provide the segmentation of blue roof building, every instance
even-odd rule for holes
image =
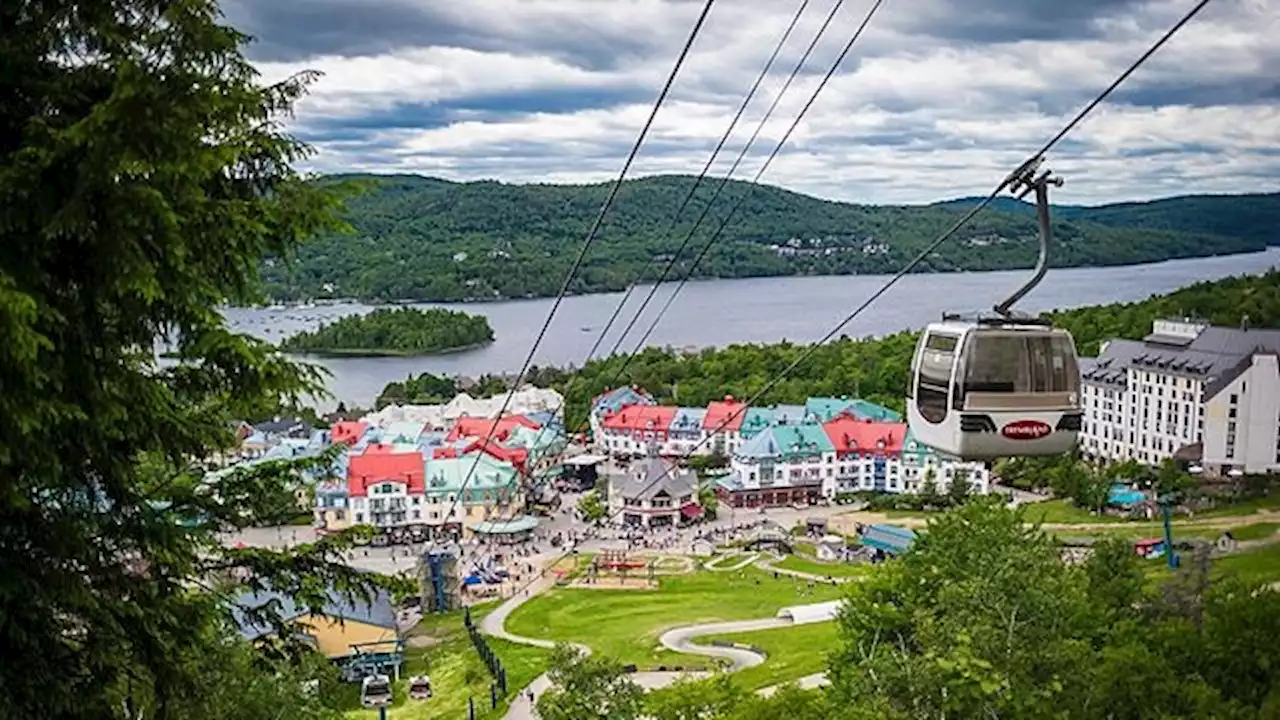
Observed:
[[[907,552],[914,544],[917,538],[917,534],[909,528],[886,524],[873,524],[862,528],[860,532],[860,540],[863,545],[877,549],[889,554],[897,555]]]

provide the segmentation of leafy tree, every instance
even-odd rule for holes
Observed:
[[[537,700],[537,713],[544,720],[589,720],[596,717],[605,720],[634,720],[641,716],[644,706],[644,690],[624,674],[621,664],[607,658],[586,656],[570,646],[560,645],[553,651],[548,672],[554,688]]]
[[[1148,592],[1138,563],[1124,542],[1100,543],[1093,557],[1079,568],[1061,563],[1055,545],[1042,533],[1023,524],[1022,512],[978,499],[933,521],[910,552],[852,588],[839,620],[843,648],[831,657],[832,701],[836,706],[863,707],[874,702],[880,717],[1135,718],[1261,718],[1280,704],[1280,648],[1258,638],[1275,637],[1280,593],[1231,579],[1215,583],[1201,570],[1177,576],[1178,594]]]
[[[935,466],[930,465],[924,470],[920,493],[919,494],[922,502],[927,506],[935,506],[941,503],[941,499],[936,478],[937,474]]]
[[[718,499],[713,484],[704,484],[699,488],[698,495],[698,501],[703,510],[706,519],[711,520],[715,520],[718,512]]]
[[[274,463],[207,481],[200,463],[234,444],[233,420],[292,406],[315,387],[315,372],[293,365],[264,343],[228,332],[216,306],[254,301],[262,256],[288,257],[300,239],[333,226],[334,195],[305,182],[290,167],[307,149],[280,131],[279,121],[314,76],[307,73],[264,88],[239,50],[245,37],[221,24],[213,0],[119,0],[95,4],[19,0],[0,9],[0,66],[6,93],[0,108],[0,328],[0,567],[0,684],[6,716],[63,718],[316,717],[312,703],[292,703],[294,676],[281,665],[252,675],[242,651],[227,646],[226,603],[242,589],[228,578],[248,575],[251,587],[274,587],[315,608],[328,587],[360,595],[371,581],[337,562],[346,541],[337,537],[283,552],[223,548],[216,532],[285,519],[282,512],[299,480],[298,468]],[[158,367],[153,348],[165,336],[178,336],[177,366]],[[273,695],[284,701],[267,711],[259,701]]]
[[[970,494],[971,487],[967,469],[959,468],[954,471],[948,487],[948,498],[951,503],[955,505],[963,504]]]
[[[594,491],[585,494],[578,502],[578,509],[582,514],[585,520],[592,522],[597,522],[605,517],[607,513],[607,509],[602,501],[598,492]]]
[[[718,674],[710,678],[698,680],[681,680],[659,692],[652,692],[646,697],[645,710],[647,715],[658,720],[714,720],[727,717],[743,703],[745,693],[736,685],[729,674]]]
[[[1181,494],[1195,486],[1195,479],[1181,467],[1177,461],[1171,458],[1166,458],[1155,471],[1155,490],[1158,495],[1173,494]]]

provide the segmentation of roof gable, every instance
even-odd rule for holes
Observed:
[[[348,459],[348,493],[353,496],[365,496],[370,485],[386,482],[405,483],[407,492],[420,494],[423,490],[424,458],[421,452],[414,451],[405,453],[379,453],[355,455]]]
[[[721,430],[731,432],[737,432],[741,426],[748,406],[734,399],[732,395],[725,397],[723,401],[713,401],[709,403],[703,421],[703,428],[712,431]]]
[[[904,423],[873,422],[866,420],[858,420],[848,416],[843,416],[822,425],[824,430],[835,450],[840,453],[853,452],[882,452],[888,454],[896,454],[902,452],[908,429]]]

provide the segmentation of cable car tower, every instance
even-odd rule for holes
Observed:
[[[928,325],[916,348],[907,396],[908,422],[917,440],[945,454],[967,460],[987,460],[1001,457],[1055,455],[1074,450],[1081,427],[1080,378],[1074,341],[1069,332],[1035,316],[1017,314],[1012,307],[1039,284],[1047,273],[1052,232],[1048,188],[1063,183],[1048,170],[1040,171],[1043,156],[1030,160],[1009,176],[1005,184],[1020,200],[1034,191],[1039,232],[1039,258],[1031,279],[994,307],[994,314],[965,316],[945,312],[941,321]]]

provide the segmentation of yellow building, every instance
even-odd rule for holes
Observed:
[[[397,676],[403,659],[403,644],[396,620],[396,610],[388,594],[380,591],[367,602],[360,598],[348,599],[332,591],[329,600],[314,612],[309,608],[301,606],[282,594],[273,592],[248,593],[236,600],[233,613],[242,636],[254,642],[274,633],[273,625],[262,617],[266,613],[273,613],[283,622],[296,629],[297,634],[321,653],[342,667],[349,680],[356,680],[369,672],[379,672]]]

